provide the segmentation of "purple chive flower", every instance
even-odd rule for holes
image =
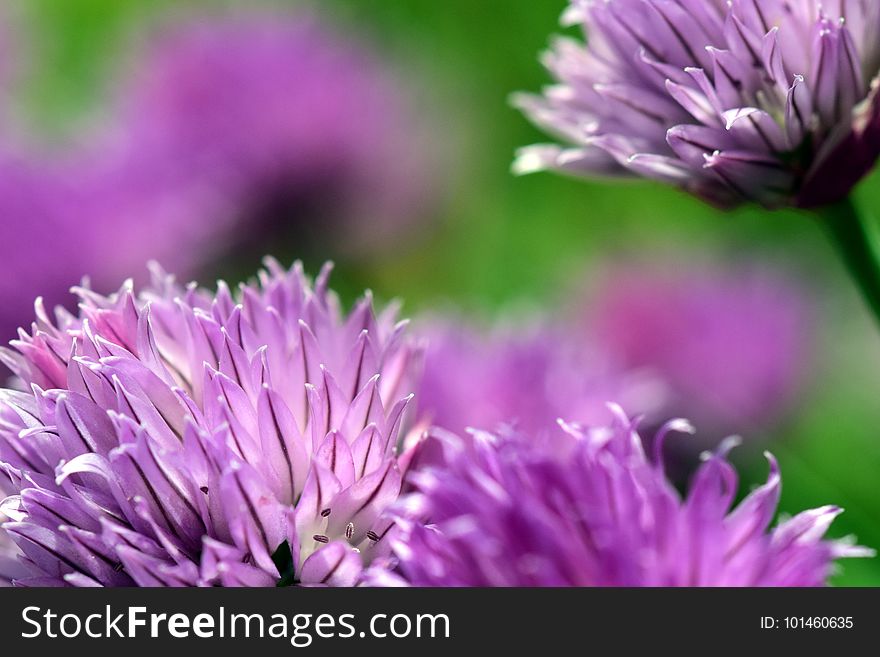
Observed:
[[[411,452],[396,458],[398,438],[418,353],[404,338],[405,322],[396,322],[394,307],[375,317],[369,295],[346,316],[327,287],[329,267],[310,285],[297,264],[288,272],[269,259],[266,272],[234,294],[221,282],[216,296],[193,286],[181,288],[159,271],[152,286],[136,296],[128,284],[108,298],[80,288],[80,316],[61,311],[53,323],[38,302],[36,323],[2,355],[20,379],[17,388],[0,391],[0,467],[9,478],[0,512],[10,519],[2,529],[17,545],[29,574],[16,579],[21,585],[257,585],[284,583],[353,585],[365,564],[378,562],[387,550],[390,521],[382,513],[397,497]]]
[[[850,540],[826,540],[824,534],[841,509],[831,506],[805,511],[767,530],[777,510],[782,479],[776,461],[771,455],[769,479],[732,509],[737,487],[737,473],[726,457],[732,443],[727,442],[707,458],[696,473],[684,500],[665,478],[662,457],[664,437],[671,431],[692,431],[685,421],[669,422],[657,437],[653,461],[647,458],[634,425],[620,413],[611,426],[590,429],[562,424],[565,433],[545,443],[520,436],[501,437],[478,432],[468,442],[451,435],[442,435],[448,466],[442,471],[428,469],[410,475],[417,491],[405,501],[405,513],[428,518],[429,524],[403,521],[405,530],[395,544],[401,576],[378,572],[373,583],[452,586],[816,586],[826,584],[837,558],[871,555],[871,551],[853,545]]]
[[[131,214],[145,226],[177,224],[178,214],[168,210],[178,206],[195,223],[214,228],[209,265],[233,251],[238,259],[248,255],[259,258],[271,242],[275,253],[319,247],[348,256],[368,254],[404,237],[424,214],[427,203],[427,169],[420,144],[426,136],[407,101],[405,86],[367,45],[333,30],[308,14],[274,11],[236,11],[196,16],[167,25],[148,38],[122,84],[119,125],[106,147],[115,163],[105,186],[103,199],[109,215]],[[154,202],[157,191],[163,194],[164,202]],[[202,240],[196,231],[191,240]]]
[[[17,549],[14,544],[5,533],[0,530],[0,587],[6,587],[14,580],[20,577],[26,576],[26,569],[17,558]],[[0,513],[0,522],[4,521],[4,516]]]
[[[623,367],[645,369],[666,383],[669,395],[665,409],[667,414],[688,416],[701,426],[729,431],[759,432],[786,416],[809,374],[811,343],[814,336],[812,311],[804,289],[774,271],[748,265],[727,269],[716,266],[656,262],[626,267],[610,267],[599,279],[588,302],[586,322],[595,341]]]
[[[519,95],[515,102],[539,126],[571,145],[532,146],[521,151],[515,168],[521,172],[552,168],[573,173],[645,176],[677,185],[717,205],[730,206],[751,200],[772,208],[791,204],[809,208],[841,200],[873,166],[880,152],[880,4],[872,0],[573,0],[562,18],[566,25],[583,25],[587,44],[560,38],[543,61],[558,82],[541,96]]]
[[[458,433],[470,427],[492,427],[511,426],[524,433],[535,434],[554,430],[558,417],[576,417],[585,422],[598,424],[610,420],[607,405],[608,399],[617,399],[642,413],[656,413],[666,401],[666,389],[658,378],[636,368],[626,370],[619,368],[602,347],[562,324],[554,326],[543,320],[502,324],[485,331],[463,321],[435,317],[424,319],[422,333],[425,340],[425,363],[417,401],[421,420]]]

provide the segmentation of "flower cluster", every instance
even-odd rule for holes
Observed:
[[[880,153],[880,5],[872,0],[572,0],[562,22],[584,26],[586,45],[569,38],[559,39],[543,61],[558,82],[541,96],[521,95],[514,100],[536,124],[571,144],[534,146],[522,151],[515,167],[521,172],[552,168],[577,174],[637,175],[672,183],[723,207],[751,200],[770,207],[792,204],[809,208],[840,200],[871,169]]]
[[[392,524],[383,512],[397,497],[412,451],[397,458],[398,437],[419,357],[391,308],[376,317],[368,295],[346,317],[327,287],[328,267],[311,287],[297,264],[288,272],[271,259],[255,284],[243,285],[236,296],[222,282],[216,296],[193,287],[181,288],[157,270],[152,287],[136,295],[128,285],[108,298],[80,288],[80,316],[61,311],[53,323],[38,302],[32,333],[24,333],[2,357],[20,378],[20,388],[0,391],[0,465],[12,484],[0,511],[10,520],[2,526],[21,551],[28,574],[15,580],[22,585],[272,585],[280,583],[355,585],[364,565],[383,558]]]
[[[829,506],[803,512],[769,530],[779,499],[781,479],[776,461],[771,455],[769,479],[731,510],[737,490],[737,473],[726,457],[733,443],[727,441],[700,466],[684,500],[666,479],[663,468],[663,444],[670,431],[693,431],[686,421],[667,422],[654,441],[654,461],[647,458],[634,424],[617,408],[618,419],[610,426],[586,428],[562,423],[563,432],[543,442],[524,435],[496,435],[476,432],[471,440],[437,432],[446,452],[444,469],[426,469],[411,476],[417,491],[402,502],[405,530],[393,545],[400,560],[398,574],[376,573],[376,584],[409,584],[419,586],[820,586],[827,581],[835,559],[873,554],[849,542],[822,538],[840,509]]]
[[[346,316],[328,287],[329,266],[310,284],[298,264],[288,271],[269,259],[256,280],[233,293],[222,281],[215,295],[192,285],[182,287],[156,267],[152,285],[136,295],[129,282],[109,298],[79,287],[80,315],[58,310],[53,322],[38,299],[36,323],[0,355],[17,376],[15,387],[0,391],[0,469],[5,473],[0,577],[21,585],[266,586],[281,584],[324,585],[814,585],[826,582],[835,558],[868,554],[850,543],[821,538],[839,509],[831,507],[805,512],[767,532],[778,502],[780,477],[772,457],[769,481],[732,510],[737,474],[726,458],[728,442],[699,468],[688,496],[681,500],[663,470],[664,442],[669,431],[692,431],[684,420],[666,424],[652,444],[654,460],[649,462],[634,424],[614,405],[609,424],[562,425],[564,431],[519,432],[502,423],[497,436],[475,431],[467,441],[436,427],[429,438],[400,439],[421,364],[421,348],[410,342],[393,306],[375,316],[368,294]],[[534,383],[554,373],[513,365],[507,376]],[[582,389],[555,391],[575,409]],[[461,381],[464,374],[449,369],[447,375]]]
[[[807,310],[798,288],[763,272],[693,268],[672,277],[655,270],[615,270],[582,321],[518,323],[483,333],[470,321],[427,315],[422,340],[414,341],[395,304],[377,313],[368,292],[347,313],[329,286],[329,264],[311,281],[298,261],[288,270],[269,257],[254,279],[233,289],[221,280],[214,291],[180,283],[155,264],[149,286],[128,281],[107,297],[85,283],[74,289],[79,311],[54,310],[58,280],[75,280],[92,267],[98,285],[152,256],[167,257],[188,275],[234,253],[241,266],[269,240],[305,253],[394,246],[421,190],[422,152],[388,72],[357,48],[331,38],[310,18],[233,13],[168,29],[139,60],[89,152],[42,171],[5,150],[0,155],[0,258],[16,275],[0,275],[0,333],[37,286],[36,320],[0,351],[0,364],[14,372],[0,398],[0,586],[820,586],[828,583],[838,559],[874,555],[851,540],[827,536],[840,507],[828,506],[777,519],[782,478],[772,454],[767,480],[739,500],[739,474],[728,457],[738,438],[703,454],[688,486],[679,490],[668,444],[671,434],[695,432],[689,420],[660,420],[681,411],[713,429],[765,427],[781,411],[802,377]],[[744,203],[812,208],[841,201],[880,155],[880,3],[863,0],[572,0],[563,22],[583,25],[587,41],[559,40],[545,62],[560,84],[516,101],[534,121],[570,145],[532,146],[521,153],[515,168],[645,176],[670,182],[722,207]],[[849,204],[825,209],[853,272],[880,313],[880,281],[868,234]],[[346,244],[334,250],[319,240],[338,233]]]

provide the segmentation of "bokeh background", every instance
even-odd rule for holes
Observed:
[[[745,425],[736,416],[705,423],[709,441],[748,429],[745,445],[734,453],[745,487],[766,478],[765,448],[780,458],[784,481],[781,510],[791,513],[832,502],[847,510],[834,525],[833,535],[855,534],[863,545],[880,548],[880,335],[817,224],[808,216],[793,212],[767,213],[756,208],[720,213],[685,195],[649,182],[583,181],[547,175],[512,177],[510,165],[516,147],[544,140],[536,130],[508,104],[511,92],[540,89],[549,79],[537,60],[555,32],[564,0],[322,0],[321,2],[181,2],[180,0],[8,0],[0,11],[0,329],[4,343],[31,320],[30,298],[43,293],[52,304],[85,274],[107,292],[129,275],[142,279],[147,260],[156,259],[209,285],[218,275],[234,283],[255,270],[260,252],[302,258],[311,272],[330,256],[335,262],[334,287],[349,302],[366,287],[382,299],[403,298],[406,313],[417,318],[448,311],[458,321],[517,324],[511,318],[544,314],[545,321],[574,323],[623,293],[628,272],[647,271],[646,280],[672,278],[645,293],[651,300],[643,320],[647,327],[694,284],[724,270],[732,277],[770,271],[797,299],[780,299],[780,304],[798,304],[784,340],[801,345],[789,355],[795,378],[772,421]],[[716,311],[743,315],[729,339],[691,351],[697,365],[725,384],[741,358],[775,358],[790,345],[770,343],[753,313],[718,292]],[[241,10],[270,12],[276,25],[308,15],[309,25],[320,25],[299,50],[287,51],[271,33],[248,27]],[[840,585],[880,585],[880,562],[876,559],[847,562],[833,581]],[[699,345],[701,336],[714,329],[697,317],[690,321],[667,323],[668,340]],[[306,115],[324,120],[289,131],[273,113],[314,102]],[[194,54],[178,41],[177,33],[229,44],[224,54]],[[865,180],[857,190],[857,202],[880,212],[880,173]],[[214,87],[204,83],[193,61],[225,70]],[[268,162],[256,157],[248,171],[231,170],[224,156],[235,162],[270,151]],[[199,25],[225,20],[225,32],[199,37]],[[246,68],[254,42],[267,49]],[[297,141],[303,134],[320,137],[307,149]]]

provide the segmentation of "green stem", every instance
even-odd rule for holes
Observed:
[[[817,211],[820,218],[849,272],[861,291],[863,297],[875,316],[876,321],[880,322],[880,237],[874,224],[860,212],[850,198],[838,203],[821,208]]]

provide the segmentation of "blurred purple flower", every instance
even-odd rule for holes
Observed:
[[[873,166],[880,152],[880,5],[874,0],[729,0],[573,0],[562,18],[565,25],[583,25],[587,45],[568,38],[558,40],[543,61],[558,82],[541,96],[519,95],[515,101],[535,123],[573,146],[537,145],[522,150],[515,168],[521,172],[550,168],[578,174],[638,175],[672,183],[718,205],[731,206],[749,200],[771,207],[793,204],[807,208],[841,200]]]
[[[612,399],[620,400],[642,413],[653,413],[661,409],[666,397],[665,387],[657,378],[637,370],[623,371],[597,346],[563,325],[552,326],[548,323],[514,322],[483,331],[463,320],[436,317],[424,319],[421,333],[425,340],[425,364],[417,401],[422,421],[459,433],[470,427],[500,428],[506,424],[531,435],[555,430],[557,418],[570,417],[586,423],[601,423],[609,420],[607,402]]]
[[[327,291],[328,267],[311,287],[298,265],[288,272],[269,259],[257,283],[243,285],[235,297],[222,282],[216,296],[191,286],[183,289],[158,271],[152,287],[135,296],[128,285],[109,298],[80,288],[81,316],[60,311],[54,324],[39,305],[33,330],[0,354],[20,378],[19,390],[0,390],[0,466],[11,482],[0,512],[10,519],[2,528],[16,542],[29,575],[15,580],[22,585],[272,585],[284,583],[351,585],[358,581],[363,564],[382,559],[391,522],[382,512],[396,498],[412,452],[396,458],[397,440],[418,355],[404,337],[405,322],[396,322],[394,307],[375,318],[369,295],[344,317],[334,295]]]
[[[624,367],[650,370],[667,384],[670,394],[665,412],[689,417],[701,425],[728,432],[738,431],[759,432],[785,416],[808,374],[814,333],[811,308],[804,289],[777,273],[755,267],[742,266],[726,270],[717,266],[654,264],[612,268],[603,275],[588,302],[587,323],[596,342]]]
[[[0,272],[0,342],[4,343],[15,336],[16,329],[25,324],[25,318],[31,315],[35,296],[44,292],[46,303],[54,305],[62,301],[71,283],[79,280],[87,270],[87,263],[100,264],[95,245],[97,232],[104,228],[80,221],[74,221],[75,214],[80,208],[79,195],[61,171],[23,155],[7,152],[0,155]],[[5,374],[4,370],[0,375],[0,384]]]
[[[174,199],[174,189],[155,190],[150,196],[145,191],[140,209],[149,208],[149,219],[133,211],[114,215],[110,211],[119,189],[117,174],[95,155],[94,162],[84,166],[79,155],[63,154],[41,155],[21,149],[0,155],[0,273],[0,343],[15,337],[16,329],[29,324],[35,296],[42,295],[46,307],[68,302],[70,284],[87,277],[95,287],[106,286],[124,277],[133,264],[140,268],[154,257],[192,274],[218,229],[203,221],[192,221],[188,209]],[[132,203],[132,196],[127,196],[126,203]]]
[[[263,252],[315,256],[308,248],[345,255],[362,254],[397,244],[424,214],[427,173],[419,141],[425,133],[416,127],[399,83],[369,49],[345,39],[304,15],[264,12],[227,15],[212,14],[170,26],[160,35],[147,35],[144,48],[133,48],[134,69],[117,85],[115,106],[106,109],[90,134],[74,136],[78,146],[44,152],[32,143],[17,145],[22,155],[0,155],[0,263],[0,339],[5,342],[29,321],[34,297],[43,293],[49,308],[66,298],[69,285],[88,275],[93,286],[106,289],[153,259],[186,277],[215,272],[246,275]],[[1,125],[4,143],[22,142],[19,126]]]
[[[109,214],[128,213],[134,222],[157,228],[179,224],[178,212],[167,212],[170,203],[211,234],[207,248],[215,259],[230,254],[260,257],[270,242],[276,256],[288,251],[300,257],[313,240],[326,252],[363,255],[400,240],[425,212],[428,175],[423,136],[404,89],[384,63],[358,40],[337,34],[309,15],[262,11],[210,15],[181,20],[158,32],[140,54],[123,87],[119,142],[107,148],[114,151],[116,179],[107,180],[105,201]],[[160,205],[152,200],[157,190],[169,199]],[[204,241],[195,231],[189,241]]]
[[[850,540],[825,540],[826,530],[841,510],[831,506],[806,511],[768,530],[779,501],[781,478],[775,459],[768,454],[770,473],[767,481],[731,510],[737,490],[737,473],[726,457],[732,443],[726,442],[699,467],[684,500],[665,478],[662,460],[664,436],[671,431],[693,431],[685,421],[668,422],[656,440],[655,462],[648,461],[634,425],[619,410],[619,416],[611,426],[591,428],[563,425],[566,434],[554,437],[554,445],[519,436],[500,437],[478,432],[468,442],[451,435],[441,435],[448,465],[443,471],[429,469],[410,475],[417,492],[404,499],[404,515],[430,519],[430,524],[402,521],[404,529],[394,545],[402,578],[382,571],[370,580],[376,584],[408,584],[424,586],[816,586],[827,584],[835,559],[869,555],[873,552],[853,545]]]

